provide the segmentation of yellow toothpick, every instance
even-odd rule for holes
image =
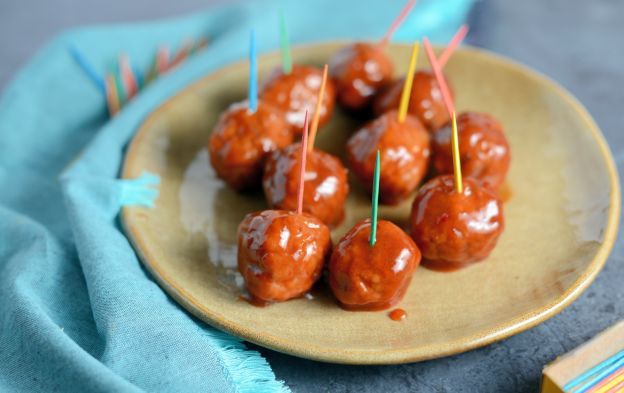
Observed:
[[[463,186],[461,168],[460,156],[459,151],[458,136],[456,118],[455,111],[452,114],[452,136],[451,140],[452,154],[454,170],[454,180],[456,191],[459,193],[463,193]]]
[[[402,92],[398,114],[398,120],[401,124],[405,120],[407,113],[412,87],[417,60],[419,50],[419,46],[418,42],[414,42],[408,70],[406,76]]]

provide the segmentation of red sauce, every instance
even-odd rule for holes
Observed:
[[[400,308],[398,308],[393,310],[388,313],[389,318],[393,320],[394,321],[401,321],[407,317],[407,315],[406,311]]]
[[[510,149],[501,124],[498,120],[488,114],[471,112],[464,112],[457,117],[457,129],[458,133],[460,158],[463,176],[477,179],[485,185],[495,190],[499,188],[504,181],[510,165]],[[438,174],[453,174],[451,139],[452,132],[450,124],[433,132],[432,144],[433,166]]]
[[[314,113],[322,80],[322,70],[309,66],[294,65],[290,74],[284,74],[281,68],[276,68],[268,77],[261,90],[261,99],[266,102],[272,104],[283,112],[286,121],[296,132],[301,133],[304,124],[305,110],[309,111],[310,115]],[[335,103],[335,88],[332,81],[328,79],[322,101],[319,120],[319,126],[324,125],[330,120]]]
[[[247,214],[238,228],[238,268],[244,279],[246,287],[253,299],[265,302],[283,301],[304,295],[320,277],[324,263],[331,251],[330,229],[317,218],[308,214],[297,214],[291,211],[275,210],[264,211]]]
[[[355,111],[359,111],[367,108],[371,105],[373,97],[385,86],[391,81],[394,69],[392,62],[378,45],[366,43],[356,43],[342,48],[333,55],[329,62],[330,72],[336,84],[338,101],[346,108]]]
[[[346,170],[339,159],[317,148],[307,154],[304,191],[303,210],[318,218],[326,224],[332,226],[339,224],[344,216],[344,206],[349,190]],[[299,174],[301,147],[298,143],[273,152],[266,161],[263,179],[263,187],[268,204],[272,208],[287,210],[295,210],[297,206],[297,194],[299,182]]]
[[[422,252],[426,267],[432,267],[436,270],[453,270],[481,260],[487,257],[495,246],[504,226],[502,203],[494,192],[480,184],[477,180],[467,177],[463,178],[463,193],[456,193],[453,175],[442,175],[431,180],[421,187],[414,201],[410,218],[410,229],[412,237]]]
[[[433,72],[421,70],[415,72],[408,108],[408,113],[414,115],[425,125],[428,130],[433,131],[448,123],[450,119],[442,97],[441,90]],[[381,92],[375,99],[374,104],[374,111],[377,116],[391,109],[398,109],[405,80],[404,77],[395,81]],[[453,93],[449,84],[449,89],[451,89],[451,96]]]
[[[285,122],[279,109],[260,101],[256,112],[250,113],[246,102],[237,103],[232,105],[222,113],[210,136],[208,147],[211,163],[218,177],[222,179],[231,187],[237,190],[243,190],[258,187],[261,183],[263,165],[266,157],[273,150],[284,147],[292,143],[294,137],[292,132]]]
[[[384,204],[396,204],[412,194],[425,175],[428,169],[430,150],[430,138],[428,133],[419,121],[414,116],[407,116],[403,123],[398,123],[396,111],[390,111],[366,125],[351,136],[347,143],[347,159],[350,169],[368,191],[371,192],[376,152],[380,150],[381,156],[380,189],[380,202]]]
[[[378,221],[376,244],[371,247],[369,243],[371,224],[368,219],[358,223],[339,241],[332,254],[328,267],[330,288],[342,307],[348,310],[380,310],[389,308],[398,303],[404,295],[409,285],[414,271],[420,262],[421,256],[419,249],[405,232],[393,223],[383,220]]]

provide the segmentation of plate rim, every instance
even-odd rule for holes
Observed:
[[[355,350],[335,349],[280,338],[269,333],[256,334],[254,329],[230,322],[220,313],[205,307],[162,269],[144,246],[145,240],[132,216],[133,207],[123,207],[121,214],[122,227],[141,262],[162,289],[187,311],[204,322],[257,345],[291,355],[318,361],[343,364],[364,365],[399,364],[428,360],[465,352],[502,340],[534,327],[559,313],[577,299],[580,295],[594,280],[608,259],[617,237],[621,204],[619,177],[612,154],[602,132],[588,110],[569,91],[549,77],[516,61],[485,49],[464,45],[457,50],[495,59],[501,65],[537,79],[567,103],[587,125],[587,129],[599,148],[600,153],[606,165],[611,191],[609,198],[610,206],[604,233],[604,240],[579,278],[569,286],[561,296],[541,307],[536,308],[488,329],[482,329],[477,334],[441,344],[432,344],[405,349],[367,350]],[[234,68],[246,68],[246,60],[239,60],[225,65],[185,85],[150,112],[136,127],[134,135],[128,145],[121,170],[121,178],[128,179],[140,143],[158,113],[164,110],[183,94],[188,94],[205,86],[207,82]],[[292,46],[293,55],[312,47],[350,43],[343,40],[332,40]],[[410,44],[394,43],[390,45],[409,48]],[[268,52],[261,57],[275,56],[277,52]]]

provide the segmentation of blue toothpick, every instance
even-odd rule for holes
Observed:
[[[251,30],[250,39],[249,64],[250,68],[249,83],[248,93],[249,107],[249,112],[255,113],[257,109],[258,103],[257,80],[257,71],[258,73],[256,46],[256,42],[255,31]]]

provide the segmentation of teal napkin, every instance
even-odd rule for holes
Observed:
[[[281,5],[288,19],[291,40],[296,43],[339,38],[378,39],[403,5],[403,1],[381,1],[363,6],[359,0],[321,0],[304,2],[250,1],[213,9],[185,18],[161,22],[84,28],[62,34],[45,47],[19,72],[0,100],[0,391],[132,392],[137,391],[179,392],[258,392],[289,391],[282,381],[277,381],[269,365],[257,352],[246,349],[244,343],[193,318],[165,295],[141,266],[116,217],[122,204],[151,204],[157,195],[157,179],[147,174],[135,180],[120,180],[118,176],[126,144],[143,118],[168,97],[197,78],[246,55],[249,30],[255,28],[260,52],[277,49],[277,9]],[[116,117],[109,120],[103,96],[73,60],[68,49],[74,45],[102,72],[123,51],[143,70],[160,44],[179,45],[188,37],[211,37],[209,47],[179,68],[148,87]],[[394,38],[411,42],[425,33],[437,41],[446,41],[465,18],[473,0],[421,0]]]

